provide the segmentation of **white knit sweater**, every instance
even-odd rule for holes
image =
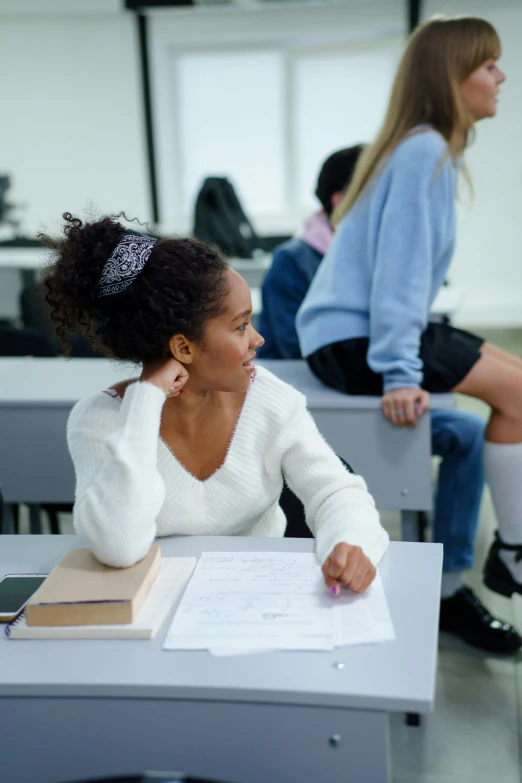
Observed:
[[[75,527],[101,562],[118,567],[129,566],[144,556],[156,536],[181,535],[234,535],[274,537],[284,536],[286,521],[278,502],[284,479],[305,505],[307,522],[315,536],[318,558],[323,563],[338,541],[360,546],[375,565],[388,547],[388,535],[382,527],[373,501],[362,478],[348,472],[321,436],[306,408],[305,396],[263,368],[259,368],[245,400],[225,461],[207,480],[200,481],[183,468],[159,436],[160,420],[165,394],[153,384],[138,381],[128,386],[122,402],[101,391],[82,400],[72,410],[68,424],[68,442],[76,473]]]

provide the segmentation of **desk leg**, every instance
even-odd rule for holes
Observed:
[[[406,713],[405,721],[406,725],[410,726],[419,727],[421,724],[421,718],[420,714],[416,713]]]
[[[30,534],[42,534],[41,513],[40,505],[36,504],[28,504],[29,514]]]
[[[23,781],[27,783],[55,783],[59,780],[78,780],[122,774],[139,774],[146,770],[181,770],[190,776],[242,783],[391,783],[388,725],[388,715],[375,711],[257,703],[137,698],[0,698],[0,752],[2,781]],[[24,736],[24,753],[19,752],[19,736]]]
[[[402,541],[418,542],[424,540],[424,530],[425,522],[423,518],[424,512],[411,510],[401,510],[401,529]]]
[[[3,522],[0,532],[7,535],[11,535],[17,533],[16,514],[17,510],[15,504],[7,503],[4,505]]]
[[[36,270],[28,269],[21,269],[20,272],[20,277],[23,288],[37,284],[37,274]]]

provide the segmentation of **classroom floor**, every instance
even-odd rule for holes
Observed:
[[[437,696],[435,713],[422,718],[422,727],[407,727],[402,714],[391,717],[391,749],[393,761],[393,783],[522,783],[522,653],[514,659],[505,659],[477,652],[450,636],[441,633],[439,648]],[[474,570],[467,575],[466,581],[493,613],[512,623],[522,632],[522,595],[509,600],[490,592],[481,582],[481,571],[496,525],[489,494],[486,489],[482,506],[480,524],[476,544],[476,560]],[[484,338],[522,357],[522,330],[482,331]],[[400,540],[400,521],[397,513],[386,512],[381,516],[393,539]],[[487,417],[487,406],[460,396],[457,402],[459,408],[472,411]],[[63,514],[60,519],[62,533],[73,533],[71,515]],[[22,532],[28,532],[28,517],[22,514]]]

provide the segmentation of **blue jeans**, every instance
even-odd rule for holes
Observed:
[[[484,434],[486,422],[478,416],[467,412],[451,409],[451,410],[431,410],[432,454],[442,457],[438,476],[433,525],[433,540],[444,545],[443,571],[467,570],[473,566],[474,545],[484,484],[483,454]]]

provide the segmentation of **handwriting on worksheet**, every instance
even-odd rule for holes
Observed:
[[[262,590],[266,592],[279,592],[316,594],[319,588],[323,588],[322,574],[314,554],[255,553],[235,553],[229,554],[209,553],[201,557],[195,576],[219,588],[226,585],[227,593],[237,588],[240,592]]]
[[[367,598],[344,596],[335,601],[326,590],[321,569],[315,555],[311,553],[253,552],[213,552],[202,555],[175,615],[164,645],[164,649],[249,649],[328,650],[337,645],[390,638],[390,625],[380,622],[377,628],[372,619],[371,594],[375,595],[375,614],[380,617],[382,613],[378,605],[383,602],[387,614],[386,604],[378,576]]]
[[[331,598],[326,593],[320,567],[314,554],[248,553],[206,553],[202,556],[177,612],[169,633],[169,640],[187,644],[187,639],[198,640],[202,646],[215,646],[220,640],[241,638],[241,643],[264,645],[269,638],[271,646],[275,636],[279,644],[296,643],[295,639],[312,638],[312,648],[331,647]]]

